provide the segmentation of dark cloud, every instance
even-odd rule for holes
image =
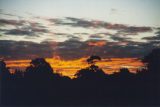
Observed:
[[[73,33],[76,35],[89,35],[89,33]]]
[[[62,21],[62,23],[57,23],[60,24],[69,25],[74,27],[78,27],[91,28],[103,28],[117,30],[124,29],[128,27],[122,24],[112,24],[107,22],[96,20],[89,20],[77,18],[67,17],[65,18],[67,19]],[[64,23],[66,22],[66,20],[70,20],[72,22],[68,23]]]
[[[54,49],[53,45],[50,45],[52,44],[48,42],[40,43],[41,44],[31,42],[21,41],[17,42],[19,41],[2,40],[0,40],[0,49],[1,49],[0,53],[0,57],[2,57],[6,59],[32,59],[36,57],[52,57],[53,51],[53,47]]]
[[[29,30],[15,29],[11,29],[13,30],[10,30],[4,34],[17,35],[34,35],[34,32]]]
[[[113,35],[115,36],[110,36],[111,39],[115,41],[119,41],[124,42],[129,40],[131,38],[117,36]]]
[[[50,19],[49,21],[57,25],[65,25],[73,27],[77,27],[90,28],[103,28],[107,29],[116,30],[120,33],[122,34],[124,33],[125,35],[129,34],[127,35],[132,34],[132,35],[134,34],[146,32],[151,32],[152,30],[152,28],[150,27],[140,26],[142,27],[136,26],[130,26],[122,24],[114,24],[102,21],[94,20],[88,20],[80,18],[67,17],[64,19]]]
[[[79,40],[77,41],[81,40],[81,38],[77,36],[67,33],[54,33],[54,35],[58,35],[59,37],[59,35],[65,37],[66,37],[71,40],[71,39],[74,40]]]
[[[148,41],[147,43],[138,42],[134,42],[130,40],[130,39],[127,35],[136,35],[139,33],[152,32],[152,28],[151,27],[139,26],[132,26],[121,24],[114,24],[102,21],[82,19],[83,18],[64,17],[66,18],[61,19],[57,18],[53,19],[46,19],[56,26],[61,26],[80,27],[88,29],[93,28],[100,29],[98,28],[103,28],[112,30],[116,30],[118,32],[115,34],[108,33],[106,32],[102,32],[94,34],[84,33],[86,32],[80,33],[75,33],[71,34],[65,33],[51,33],[57,36],[68,37],[66,38],[70,39],[63,42],[54,43],[56,42],[46,42],[50,40],[48,40],[44,42],[37,44],[39,43],[21,41],[17,42],[16,41],[12,41],[0,40],[0,57],[3,57],[7,59],[32,59],[36,57],[52,57],[52,56],[56,51],[62,58],[67,59],[75,59],[94,54],[96,54],[103,57],[103,58],[112,57],[141,57],[148,53],[152,49],[157,47],[160,46],[159,39],[160,41],[160,32],[156,32],[156,36],[142,38]],[[18,20],[0,19],[0,26],[5,27],[5,25],[11,25],[15,27],[14,29],[0,29],[1,34],[0,36],[5,36],[5,34],[14,35],[27,35],[25,36],[29,38],[31,37],[38,36],[44,33],[50,33],[46,26],[38,22],[34,22],[25,20]],[[85,41],[81,41],[82,37],[78,35],[87,35],[89,36],[89,40]],[[110,39],[114,40],[114,42],[106,41],[107,40],[101,41],[99,41],[105,37],[106,36],[110,37]]]
[[[65,33],[53,33],[56,35],[68,35]]]
[[[54,35],[57,35],[68,36],[72,34],[64,33],[54,33]]]
[[[105,40],[103,39],[106,35],[107,36],[111,39],[115,41],[122,42],[130,42],[128,41],[132,39],[123,35],[124,36],[122,36],[117,33],[116,34],[106,33],[95,33],[97,34],[92,34],[90,37],[90,39],[98,39],[96,40],[100,39]],[[105,36],[100,36],[103,34]]]
[[[73,35],[69,37],[69,40],[78,41],[82,40],[81,39],[80,37],[74,36]]]
[[[20,26],[24,25],[26,21],[22,20],[14,20],[4,19],[0,19],[0,25],[3,26],[7,25]]]
[[[63,20],[61,19],[55,18],[51,18],[49,19],[45,19],[50,22],[51,22],[51,26],[53,24],[59,25],[62,25],[63,24]]]
[[[20,27],[25,27],[29,26],[35,28],[42,28],[40,29],[44,28],[43,29],[47,27],[45,26],[44,26],[40,23],[27,20],[16,20],[4,19],[0,19],[0,26],[11,25],[17,27],[15,28]]]
[[[90,38],[93,39],[102,39],[104,37],[97,35],[91,35]]]
[[[156,41],[154,42],[159,41],[160,43],[160,29],[158,29],[158,30],[155,34],[155,36],[146,37],[142,38],[150,42],[152,41]]]
[[[9,30],[6,29],[1,29],[0,27],[0,32],[5,32]]]
[[[154,36],[150,37],[144,37],[143,39],[150,41],[160,41],[160,36]]]
[[[67,20],[73,21],[71,23],[67,23],[65,24],[70,24],[74,27],[82,27],[86,28],[90,27],[94,27],[94,23],[93,23],[90,21],[82,19],[69,17],[66,17],[66,21]]]
[[[61,42],[57,45],[60,46],[62,46],[66,48],[64,49],[68,49],[79,48],[82,44],[83,42],[80,41],[76,39],[68,39],[70,40],[66,40],[65,42]]]
[[[54,22],[54,24],[59,25],[68,25],[74,27],[82,27],[86,28],[91,27],[94,25],[89,21],[83,19],[68,17],[64,18],[66,19],[58,19],[60,20],[54,19],[50,19],[51,22]]]
[[[83,57],[88,55],[88,50],[87,52],[88,45],[84,42],[83,42],[76,40],[71,39],[69,40],[68,40],[64,42],[59,43],[58,46],[59,48],[57,50],[60,56],[64,59],[75,59]]]
[[[50,31],[46,29],[38,28],[33,28],[35,27],[32,28],[30,29],[34,32],[41,33],[49,33]]]
[[[138,33],[151,32],[152,30],[152,28],[150,27],[142,27],[128,26],[130,27],[126,27],[126,28],[119,31],[118,33],[120,34],[127,35],[131,35],[129,34],[133,35],[137,35]]]
[[[64,42],[58,42],[60,43],[54,42],[49,42],[35,43],[31,42],[19,41],[20,42],[12,41],[0,40],[0,49],[1,49],[0,53],[0,57],[4,57],[6,59],[32,59],[38,57],[53,57],[53,55],[55,52],[59,55],[64,59],[75,59],[94,54],[101,56],[102,58],[115,57],[122,57],[120,58],[127,57],[142,57],[148,53],[153,49],[157,47],[159,42],[155,43],[155,42],[144,43],[140,42],[135,42],[129,41],[127,45],[119,45],[124,42],[110,42],[106,41],[106,44],[102,45],[99,47],[95,45],[93,46],[88,45],[89,40],[84,42],[73,39],[71,39]],[[95,39],[94,42],[96,42],[96,41]],[[101,42],[99,41],[97,41],[97,42]]]
[[[50,19],[48,20],[56,25],[67,25],[73,27],[81,27],[85,28],[98,27],[102,27],[98,25],[98,26],[94,23],[91,21],[79,18],[67,17],[64,19]]]
[[[5,32],[5,34],[16,35],[23,35],[34,36],[38,36],[39,33],[48,33],[49,31],[48,30],[39,28],[30,27],[28,28],[24,28],[12,29]]]
[[[12,25],[16,27],[15,29],[0,29],[0,31],[4,33],[4,34],[17,35],[27,35],[31,36],[32,34],[32,36],[35,35],[33,36],[43,33],[49,33],[49,29],[48,31],[45,26],[41,25],[40,23],[28,21],[20,20],[21,21],[14,20],[0,19],[0,24],[4,25],[2,26],[8,25]]]
[[[96,46],[91,46],[87,43],[91,41],[82,42],[78,41],[74,41],[68,40],[70,41],[66,41],[59,44],[58,46],[62,47],[64,48],[58,48],[59,55],[63,57],[65,59],[73,59],[80,58],[86,56],[88,56],[94,54],[98,55],[104,58],[113,57],[122,57],[120,58],[127,57],[133,57],[137,58],[138,57],[142,57],[148,53],[153,49],[157,47],[153,45],[155,44],[150,43],[134,42],[130,41],[129,40],[127,45],[119,45],[124,42],[110,42],[106,41],[106,44],[100,47]],[[96,42],[96,41],[97,40],[93,41]]]
[[[122,30],[127,28],[128,26],[121,24],[114,24],[108,23],[104,23],[103,27],[107,29],[118,30]]]
[[[102,34],[105,35],[113,35],[113,34],[105,32],[100,32],[102,33],[95,33],[98,35]]]

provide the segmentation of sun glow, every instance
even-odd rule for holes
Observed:
[[[59,73],[63,76],[68,76],[72,78],[73,78],[75,73],[79,70],[90,66],[86,61],[87,57],[79,58],[81,59],[71,60],[64,60],[60,58],[55,57],[53,58],[45,58],[46,60],[51,66],[54,70],[54,72]],[[137,69],[138,68],[143,66],[143,63],[135,58],[111,58],[109,59],[103,59],[95,64],[99,66],[99,67],[103,69],[103,71],[107,74],[111,74],[115,72],[118,72],[120,68],[124,67],[129,69],[130,71],[135,73]],[[10,61],[6,61],[7,67],[9,67],[11,69],[24,69],[30,65],[31,60],[8,60]]]

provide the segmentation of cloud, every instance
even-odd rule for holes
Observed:
[[[61,36],[61,38],[67,37],[67,40],[75,40],[80,41],[82,38],[80,36],[76,36],[79,34],[75,34],[63,33],[52,33],[56,36]]]
[[[111,39],[115,41],[119,41],[124,42],[129,40],[131,38],[126,37],[122,37],[114,35],[115,36],[110,36]]]
[[[75,36],[71,36],[70,34],[69,40],[76,41],[80,41],[81,39],[82,38]]]
[[[34,32],[30,30],[17,29],[14,29],[10,30],[4,34],[15,35],[34,35]]]
[[[69,37],[73,37],[73,35],[68,33],[53,33],[54,35],[63,36]]]
[[[149,41],[149,42],[153,41],[157,42],[155,41],[159,41],[160,43],[160,28],[158,29],[156,30],[158,30],[155,34],[155,36],[145,37],[141,39],[143,39]]]
[[[42,20],[38,22],[34,20],[34,21],[31,19],[27,20],[23,20],[19,19],[20,20],[1,19],[0,20],[1,25],[3,29],[0,30],[4,35],[3,38],[5,35],[24,36],[34,36],[36,37],[45,36],[44,33],[47,35],[53,35],[53,39],[52,40],[62,41],[71,39],[84,40],[92,39],[103,40],[117,40],[128,38],[124,36],[131,36],[135,35],[136,36],[140,33],[152,32],[152,28],[151,27],[147,27],[141,26],[143,27],[135,26],[130,26],[122,24],[114,24],[103,21],[95,20],[90,20],[82,18],[66,17],[62,18],[51,18],[39,19]],[[98,30],[94,33],[96,34],[91,34],[95,29]],[[113,33],[109,33],[108,30],[111,30],[115,32]],[[11,25],[14,27],[9,27],[5,25]],[[49,24],[48,24],[43,21],[49,21]],[[48,38],[43,37],[45,38],[44,39],[52,38],[48,36]],[[71,33],[68,33],[70,29]],[[27,39],[27,38],[21,38],[23,39]],[[104,29],[103,30],[103,31],[100,30]],[[32,40],[30,39],[28,39],[28,40]],[[115,36],[116,34],[116,38]],[[64,35],[64,39],[63,37]]]
[[[19,35],[17,36],[21,35],[32,36],[37,36],[38,34],[45,33],[49,33],[49,29],[48,31],[45,26],[43,26],[39,23],[30,21],[22,20],[18,20],[20,21],[16,20],[0,19],[0,24],[1,22],[2,26],[9,25],[11,25],[15,27],[15,29],[10,29],[12,28],[8,29],[9,28],[5,29],[0,29],[1,33],[2,31],[3,33],[9,35],[7,34],[12,35]]]
[[[52,43],[45,42],[40,44],[32,42],[21,41],[17,42],[18,41],[4,40],[0,40],[0,49],[1,49],[0,53],[0,57],[4,57],[6,59],[32,59],[38,57],[52,57],[53,51],[53,47],[54,49],[53,45],[50,44]]]
[[[128,34],[129,36],[129,34],[136,35],[139,33],[150,32],[152,31],[152,28],[150,27],[137,27],[133,26],[130,26],[126,27],[126,28],[119,31],[118,33],[124,34]]]
[[[0,9],[0,14],[2,15],[9,16],[13,17],[11,16],[17,16],[17,15],[9,13],[4,12],[3,9]]]
[[[152,28],[150,27],[141,26],[141,27],[134,26],[130,26],[122,24],[114,24],[102,21],[96,20],[90,20],[79,18],[69,17],[64,18],[66,19],[50,19],[49,21],[55,24],[56,25],[63,25],[75,27],[91,28],[103,28],[107,29],[116,30],[122,33],[127,33],[134,34],[146,32],[151,32],[152,30]]]
[[[12,29],[5,32],[5,34],[14,35],[18,35],[16,36],[21,35],[34,36],[38,36],[38,34],[43,33],[48,33],[49,31],[48,30],[39,28],[30,27],[28,28],[24,28]]]
[[[147,37],[144,34],[142,39],[148,42],[142,42],[131,37],[137,37],[144,33],[154,33],[152,27],[144,26],[132,26],[123,24],[111,23],[103,21],[97,20],[90,20],[82,18],[67,17],[61,18],[43,18],[34,17],[34,20],[30,19],[26,20],[18,19],[20,20],[15,20],[11,18],[13,20],[7,19],[0,19],[0,27],[1,25],[0,34],[1,32],[0,39],[0,57],[4,57],[8,59],[32,59],[36,57],[52,57],[54,53],[58,53],[63,59],[75,59],[94,54],[98,55],[104,58],[111,57],[141,57],[148,53],[152,49],[160,46],[160,34],[158,31],[155,36],[151,36]],[[16,41],[16,36],[22,36],[22,39],[20,41]],[[24,40],[28,40],[29,42],[25,42]],[[34,38],[34,42],[31,42]],[[36,44],[35,42],[39,40]]]
[[[127,57],[142,57],[148,53],[153,49],[157,47],[159,42],[155,43],[155,42],[144,43],[140,42],[134,42],[128,41],[128,43],[127,45],[123,45],[121,44],[125,42],[112,42],[106,41],[92,40],[84,41],[84,42],[72,39],[71,39],[64,42],[43,42],[39,43],[20,41],[19,42],[8,40],[0,40],[0,49],[1,49],[0,53],[0,57],[4,57],[6,59],[33,59],[37,57],[53,57],[54,53],[56,53],[64,59],[75,59],[88,56],[93,55],[93,54],[101,56],[103,58],[116,57],[120,58]],[[90,43],[96,44],[94,45],[90,45]]]
[[[60,56],[64,59],[73,59],[80,58],[86,56],[92,55],[93,54],[101,56],[102,58],[115,57],[122,57],[120,58],[127,57],[142,57],[146,54],[150,52],[153,48],[155,48],[157,47],[152,44],[145,43],[139,42],[134,42],[128,41],[128,44],[126,45],[121,45],[125,42],[112,42],[104,41],[94,40],[96,41],[91,40],[82,42],[78,41],[73,41],[71,40],[63,42],[58,45],[60,48],[57,49],[58,52]],[[95,45],[90,45],[90,43],[92,43]],[[103,45],[100,44],[103,43]],[[98,45],[99,44],[101,45]]]
[[[50,19],[51,22],[54,22],[54,24],[59,25],[68,25],[74,27],[81,27],[88,28],[93,26],[93,24],[89,21],[83,19],[68,17],[64,18],[66,19],[62,19],[56,20],[58,19],[54,20],[56,19]]]
[[[84,33],[73,33],[76,35],[89,35],[89,33],[88,33],[82,32]]]
[[[103,37],[99,35],[92,35],[91,34],[90,39],[102,39]]]
[[[45,19],[52,23],[59,24],[63,23],[62,19],[58,18],[48,18],[50,19]]]
[[[87,44],[90,46],[93,46],[102,47],[106,45],[108,43],[104,40],[89,40],[88,42],[87,40]]]
[[[144,37],[143,39],[150,41],[160,41],[160,36],[154,36],[150,37]]]
[[[23,20],[14,20],[4,19],[0,19],[0,26],[11,25],[16,26],[20,26],[24,25],[25,21]]]

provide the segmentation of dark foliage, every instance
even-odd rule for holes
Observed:
[[[110,75],[105,74],[102,69],[92,63],[90,67],[83,69],[79,70],[76,74],[77,78],[71,79],[67,77],[63,77],[58,74],[54,73],[51,67],[43,58],[39,58],[32,60],[30,66],[26,68],[26,73],[22,74],[17,70],[15,74],[11,75],[6,67],[5,61],[0,61],[0,69],[2,84],[2,93],[1,98],[2,105],[62,105],[115,105],[113,106],[120,105],[136,105],[143,106],[147,105],[151,106],[160,105],[160,94],[159,92],[160,88],[159,82],[160,78],[158,78],[160,73],[160,53],[160,49],[156,49],[151,52],[148,56],[144,57],[143,61],[146,63],[146,69],[138,70],[136,74],[130,73],[128,69],[123,67],[120,71]],[[92,58],[90,58],[91,63],[92,62]]]
[[[90,56],[87,60],[87,61],[89,64],[93,64],[95,61],[96,60],[101,60],[101,58],[99,56],[94,55]]]
[[[160,75],[160,49],[156,49],[152,50],[152,52],[146,56],[144,57],[142,61],[147,64],[148,71],[150,71],[152,73],[157,73],[155,74]]]

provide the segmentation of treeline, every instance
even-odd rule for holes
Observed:
[[[155,49],[141,60],[146,64],[146,69],[138,70],[136,74],[129,72],[128,68],[123,68],[118,72],[111,75],[105,74],[102,69],[95,65],[93,59],[95,58],[100,60],[100,57],[92,57],[88,60],[91,66],[87,68],[79,70],[75,75],[78,78],[72,79],[68,77],[62,76],[56,73],[53,73],[53,70],[49,64],[42,58],[38,58],[31,61],[30,66],[26,68],[26,72],[23,74],[18,71],[13,75],[10,74],[8,70],[4,61],[0,61],[1,95],[1,104],[4,105],[129,105],[160,105],[160,72],[160,49]]]

